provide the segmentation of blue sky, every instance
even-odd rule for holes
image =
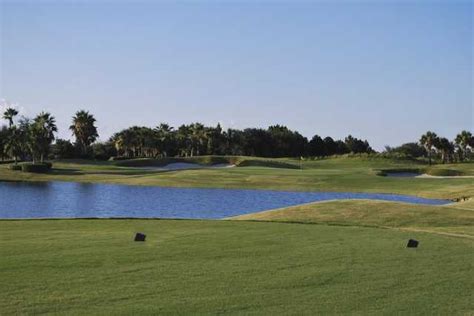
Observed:
[[[214,125],[220,122],[225,128],[262,127],[279,123],[298,130],[307,137],[317,134],[342,138],[349,134],[366,139],[377,149],[415,140],[428,129],[452,139],[461,129],[474,130],[473,97],[473,2],[439,1],[368,2],[348,1],[319,2],[303,1],[187,2],[129,1],[0,1],[1,53],[0,76],[0,98],[18,105],[26,115],[32,116],[45,108],[56,116],[61,137],[68,138],[71,117],[77,109],[90,110],[97,118],[101,139],[106,139],[115,131],[133,125],[154,126],[163,121],[175,125],[197,121]]]

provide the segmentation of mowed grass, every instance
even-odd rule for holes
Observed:
[[[416,205],[404,203],[368,200],[342,200],[305,204],[292,207],[238,216],[230,219],[235,220],[244,220],[301,223],[375,227],[397,229],[416,232],[421,231],[470,238],[474,239],[474,210],[466,208],[459,208],[453,207],[454,204],[443,206]]]
[[[2,315],[47,313],[63,315],[198,314],[325,314],[345,313],[365,315],[370,314],[422,314],[465,315],[474,313],[474,300],[472,300],[474,249],[473,240],[419,232],[411,232],[365,227],[224,221],[150,220],[31,220],[27,221],[0,221],[0,274],[2,282],[0,289],[0,310]],[[133,234],[138,231],[145,232],[148,237],[145,243],[132,242]],[[405,249],[407,238],[417,238],[421,243],[418,249]]]
[[[0,180],[49,181],[68,181],[91,182],[184,187],[267,189],[297,191],[340,191],[394,193],[415,195],[430,198],[458,199],[468,197],[474,197],[474,178],[405,178],[385,177],[377,175],[380,169],[401,168],[427,168],[431,170],[456,170],[464,175],[474,176],[474,163],[429,166],[408,160],[395,160],[380,158],[350,158],[342,157],[329,159],[302,161],[291,159],[273,159],[280,163],[295,165],[301,165],[302,169],[278,168],[265,167],[264,159],[259,166],[193,170],[164,171],[118,166],[111,162],[96,163],[89,161],[66,161],[54,163],[54,170],[49,174],[29,174],[8,170],[7,165],[0,165]],[[272,162],[269,166],[276,166]]]

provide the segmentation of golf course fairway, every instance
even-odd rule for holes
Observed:
[[[472,297],[474,249],[472,240],[425,233],[406,232],[375,228],[251,222],[166,220],[32,220],[28,221],[0,221],[2,236],[0,244],[2,255],[0,266],[2,280],[0,308],[5,315],[18,314],[82,314],[113,315],[148,314],[256,314],[306,314],[329,313],[376,314],[470,314],[474,309]],[[405,248],[407,238],[417,238],[421,243],[418,249]],[[132,242],[136,231],[147,233],[147,241],[143,243]]]
[[[474,178],[474,164],[428,166],[415,162],[384,159],[335,158],[316,161],[277,160],[268,167],[261,165],[230,168],[168,171],[149,170],[107,162],[69,161],[54,162],[54,169],[49,174],[29,174],[10,170],[4,165],[0,165],[0,181],[67,181],[186,187],[246,188],[303,191],[339,191],[395,193],[454,200],[452,204],[437,206],[362,200],[331,201],[308,204],[217,220],[121,219],[76,219],[0,220],[0,314],[106,315],[209,314],[359,314],[470,315],[474,313],[473,293],[474,285]],[[439,173],[453,169],[467,176],[463,178],[400,178],[379,176],[378,169],[410,168]],[[136,232],[147,234],[146,242],[133,242]],[[420,241],[419,248],[405,248],[409,238]],[[302,169],[285,168],[286,164],[298,164]]]

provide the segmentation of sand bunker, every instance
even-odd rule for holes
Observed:
[[[470,178],[474,178],[474,176],[437,176],[426,174],[422,174],[415,177],[420,178],[430,178],[447,179],[455,179]]]
[[[470,178],[474,178],[474,176],[438,176],[426,174],[422,174],[411,172],[387,172],[386,175],[388,177],[397,177],[404,178],[402,177],[413,178],[425,178],[444,179],[453,179]]]

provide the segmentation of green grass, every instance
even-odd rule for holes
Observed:
[[[113,164],[117,166],[134,167],[162,167],[168,164],[181,162],[188,163],[192,163],[207,166],[211,166],[217,164],[231,164],[240,167],[245,167],[252,166],[272,168],[300,169],[300,165],[294,163],[290,163],[276,159],[270,159],[254,157],[232,156],[195,156],[197,157],[173,158],[166,158],[156,159],[146,158],[123,160],[114,161]]]
[[[258,166],[212,169],[168,171],[150,170],[116,165],[117,162],[62,161],[54,163],[54,170],[49,174],[40,175],[24,173],[8,170],[8,165],[0,165],[0,180],[49,181],[53,180],[62,181],[92,182],[183,187],[195,187],[244,188],[307,191],[338,191],[391,193],[408,194],[431,198],[458,199],[468,197],[474,197],[474,178],[453,178],[447,179],[433,178],[429,179],[419,178],[405,178],[383,177],[377,175],[380,169],[401,168],[424,168],[430,170],[446,169],[451,170],[456,170],[464,175],[474,175],[474,163],[470,163],[446,165],[438,165],[430,167],[414,161],[394,160],[379,158],[349,158],[345,157],[317,160],[308,160],[301,162],[297,159],[264,159],[240,157],[208,157],[194,159],[202,163],[211,162],[217,159],[238,159],[249,164],[260,164]],[[301,163],[302,169],[281,168],[286,165],[299,166]],[[276,164],[280,168],[273,168]]]
[[[474,211],[450,206],[435,206],[419,205],[382,201],[360,200],[342,200],[307,204],[286,208],[238,216],[231,219],[238,220],[269,221],[278,222],[305,223],[336,225],[359,226],[400,229],[410,231],[423,231],[435,233],[474,238]]]
[[[474,243],[469,238],[457,238],[426,233],[362,227],[224,221],[148,220],[33,220],[29,221],[1,221],[0,259],[0,306],[1,314],[113,315],[200,314],[360,314],[418,314],[465,315],[474,313],[472,268],[474,260]],[[135,231],[145,232],[149,237],[145,243],[136,243],[131,240]],[[419,249],[406,249],[405,245],[408,238],[415,238],[421,241]]]
[[[0,181],[69,181],[188,187],[247,188],[286,190],[378,192],[408,194],[432,198],[461,199],[465,201],[445,206],[425,206],[390,202],[353,200],[316,203],[242,216],[224,221],[160,220],[48,220],[0,221],[0,314],[118,315],[195,314],[394,314],[461,315],[474,314],[474,304],[472,299],[474,250],[474,178],[400,178],[380,176],[381,170],[418,170],[435,175],[474,175],[474,163],[428,166],[421,162],[370,157],[340,157],[320,160],[274,159],[205,156],[178,160],[206,165],[230,163],[240,166],[235,168],[165,171],[136,168],[142,166],[159,166],[177,159],[159,160],[143,159],[126,161],[96,162],[81,160],[55,161],[52,173],[32,174],[9,170],[7,164],[0,164]],[[134,232],[145,232],[149,237],[145,243],[132,242]],[[419,249],[405,249],[408,238],[420,239]]]

